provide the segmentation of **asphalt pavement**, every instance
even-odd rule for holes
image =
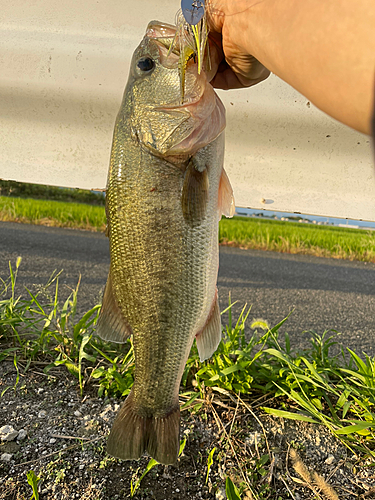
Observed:
[[[230,292],[232,300],[238,302],[233,308],[235,317],[245,304],[251,305],[250,319],[264,318],[272,326],[284,318],[290,311],[294,311],[283,328],[290,334],[292,344],[302,348],[311,336],[306,331],[313,330],[319,333],[329,329],[334,329],[340,332],[339,340],[342,346],[354,348],[358,353],[364,351],[371,356],[375,356],[375,264],[345,261],[332,259],[221,247],[218,285],[221,309],[227,307]],[[83,313],[100,301],[109,268],[109,253],[108,240],[103,234],[74,230],[0,222],[0,278],[5,279],[9,276],[8,261],[15,265],[18,256],[22,257],[18,280],[18,293],[22,292],[24,285],[35,290],[46,283],[54,270],[63,270],[60,280],[62,300],[76,284],[81,275],[81,283],[78,302],[79,312]]]

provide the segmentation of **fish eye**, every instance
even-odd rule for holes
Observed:
[[[155,64],[154,60],[149,57],[143,57],[137,61],[137,67],[143,72],[149,72],[154,69],[155,65]]]

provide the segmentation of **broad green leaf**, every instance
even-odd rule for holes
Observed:
[[[272,333],[276,333],[283,324],[287,321],[289,317],[294,311],[293,309],[286,317],[270,330]]]
[[[142,480],[145,476],[154,466],[158,465],[158,462],[154,459],[150,459],[150,460],[146,468],[139,479],[138,479],[134,485],[133,484],[132,480],[131,483],[131,497],[133,497],[139,487]]]
[[[373,423],[362,421],[357,421],[357,423],[353,425],[350,425],[338,430],[335,430],[335,434],[344,435],[348,435],[356,432],[357,433],[366,429],[371,428],[375,428],[375,424]]]
[[[194,394],[181,406],[181,409],[183,409],[190,406],[200,395],[197,391],[196,393],[192,393]]]
[[[347,349],[351,355],[357,365],[357,367],[363,371],[363,374],[368,375],[369,375],[369,370],[367,366],[363,361],[355,352],[348,348]]]
[[[239,364],[235,364],[231,366],[222,370],[222,374],[225,375],[225,376],[235,372],[241,369],[241,367],[237,365]]]
[[[226,478],[225,489],[226,495],[228,500],[241,500],[240,495],[238,490],[232,481],[229,477]]]
[[[351,406],[351,402],[350,401],[346,401],[344,404],[342,414],[342,418],[345,418],[346,415],[348,410],[349,410]]]
[[[258,462],[258,465],[261,466],[265,465],[269,460],[269,455],[267,454],[263,455],[262,455]]]
[[[285,362],[286,363],[290,364],[290,361],[279,351],[273,348],[268,348],[270,349],[267,349],[263,352],[270,354],[275,357]]]
[[[314,405],[318,410],[322,410],[323,407],[322,406],[321,400],[317,398],[312,398],[312,400],[311,400]]]
[[[227,395],[225,396],[230,396],[231,394],[230,392],[222,388],[218,387],[214,386],[216,387],[212,387],[212,391],[213,390],[222,394]]]
[[[262,408],[266,413],[274,415],[274,416],[286,418],[288,419],[304,421],[313,423],[317,424],[321,422],[318,421],[313,419],[314,418],[309,417],[299,414],[282,410],[279,410],[271,408],[266,407],[262,407]]]
[[[337,407],[339,408],[343,407],[345,403],[346,403],[348,398],[350,394],[350,391],[344,391],[339,398],[336,404]]]
[[[70,373],[76,377],[79,378],[79,370],[77,366],[73,363],[69,361],[65,360],[67,361],[64,361],[60,364],[64,364]]]

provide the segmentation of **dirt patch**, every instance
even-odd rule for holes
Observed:
[[[182,499],[225,499],[225,477],[230,476],[238,486],[246,478],[261,498],[279,499],[294,498],[298,500],[314,498],[314,494],[295,471],[289,458],[290,445],[297,449],[307,468],[322,475],[336,491],[340,499],[356,499],[365,494],[368,499],[375,484],[375,474],[369,464],[359,462],[350,451],[322,427],[306,423],[272,418],[263,414],[259,408],[249,411],[242,405],[220,399],[217,395],[197,413],[183,410],[181,435],[187,437],[186,447],[176,466],[157,465],[144,477],[134,498],[161,500]],[[18,436],[1,442],[0,453],[0,499],[13,500],[29,500],[32,493],[25,474],[31,470],[40,477],[39,490],[41,500],[61,500],[78,498],[82,500],[123,499],[130,498],[131,482],[135,483],[147,466],[150,458],[146,457],[137,462],[126,462],[111,458],[105,451],[106,439],[120,403],[114,399],[96,398],[96,387],[89,388],[82,399],[78,393],[76,380],[62,369],[46,376],[38,365],[31,365],[26,374],[21,371],[18,386],[7,390],[0,399],[0,427],[7,425],[18,431]],[[2,362],[0,366],[0,395],[6,387],[14,387],[17,374],[12,363]],[[216,446],[208,480],[206,484],[208,454]],[[243,491],[242,498],[253,498],[250,491]]]

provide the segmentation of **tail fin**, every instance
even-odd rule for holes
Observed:
[[[131,392],[119,412],[116,418],[110,433],[107,444],[107,452],[114,457],[126,460],[138,460],[146,450],[157,461],[165,465],[170,465],[175,463],[178,457],[179,445],[179,435],[180,413],[179,406],[173,408],[169,414],[164,417],[141,417],[135,412],[134,407],[133,392]]]

